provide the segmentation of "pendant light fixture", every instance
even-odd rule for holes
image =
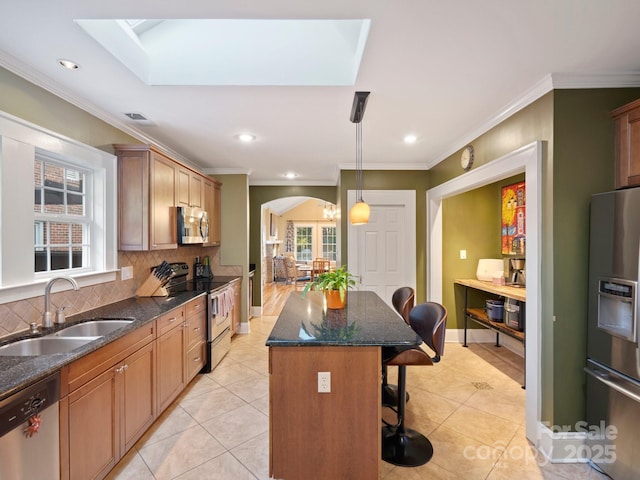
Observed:
[[[369,205],[362,198],[363,183],[362,178],[362,120],[370,92],[355,92],[350,118],[351,122],[356,124],[356,202],[350,211],[350,221],[352,225],[360,225],[368,223],[369,219],[370,209]]]

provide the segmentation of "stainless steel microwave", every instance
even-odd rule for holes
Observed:
[[[178,244],[182,245],[187,244],[198,244],[207,243],[209,238],[209,220],[207,212],[199,208],[187,207],[177,207],[177,232]]]

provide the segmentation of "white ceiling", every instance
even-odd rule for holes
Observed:
[[[146,142],[153,143],[209,173],[249,173],[249,184],[280,184],[335,185],[340,166],[353,168],[355,160],[355,126],[348,120],[355,90],[371,91],[363,122],[363,163],[365,169],[430,168],[505,117],[554,88],[640,86],[640,35],[636,27],[640,14],[640,2],[633,0],[400,0],[326,0],[318,3],[287,0],[184,0],[180,2],[159,2],[155,0],[112,0],[100,2],[80,0],[5,0],[0,8],[0,64]],[[95,41],[73,20],[80,19],[371,19],[370,30],[354,86],[149,86]],[[154,125],[136,124],[123,115],[127,112],[143,113]],[[72,59],[82,67],[69,72],[57,64],[58,58]],[[234,136],[247,131],[258,138],[252,144],[241,144]],[[411,146],[401,142],[406,133],[415,133],[419,140]],[[292,182],[282,176],[289,170],[300,175]]]

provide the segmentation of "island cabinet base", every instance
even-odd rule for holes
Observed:
[[[328,479],[355,480],[379,479],[381,458],[381,348],[377,346],[293,346],[277,347],[271,346],[269,359],[270,383],[270,474],[272,478],[286,480],[324,480]],[[331,393],[318,393],[318,372],[331,372]]]

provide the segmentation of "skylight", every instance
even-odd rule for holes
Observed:
[[[291,85],[310,86],[350,85],[355,83],[370,27],[370,19],[338,20],[280,20],[196,19],[166,20],[128,19],[124,20],[75,20],[83,29],[143,81],[150,85]]]

